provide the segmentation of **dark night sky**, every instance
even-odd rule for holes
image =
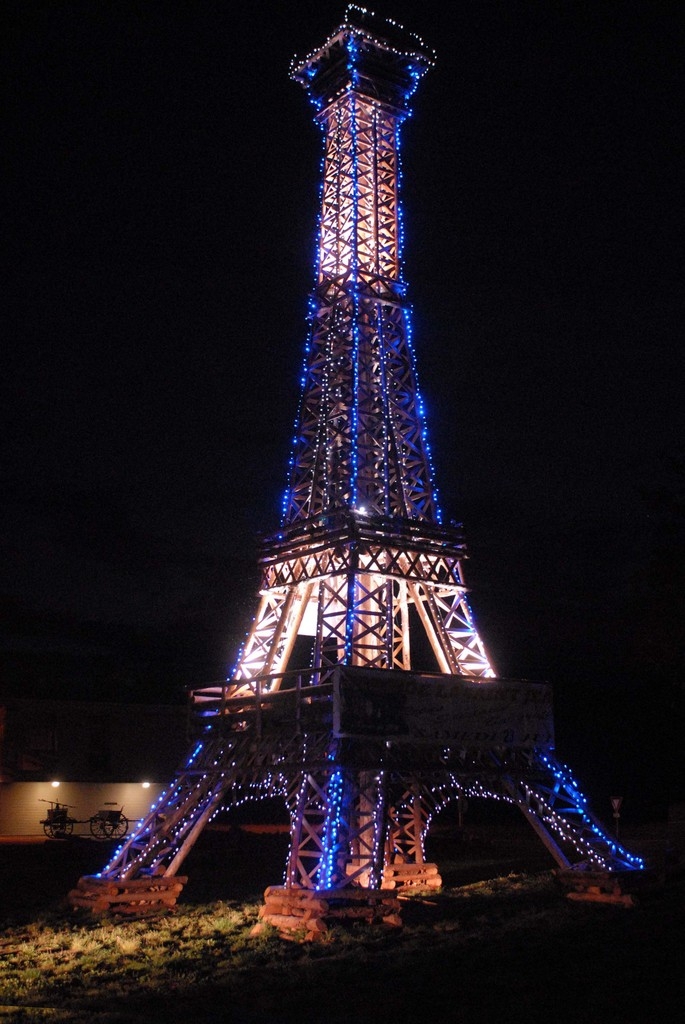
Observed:
[[[8,174],[2,391],[2,523],[0,529],[3,689],[22,694],[180,700],[184,687],[222,676],[255,608],[255,533],[276,527],[296,407],[314,250],[321,140],[307,98],[287,74],[292,54],[305,54],[341,21],[345,3],[194,2],[5,2],[1,11]],[[466,570],[479,627],[502,675],[549,679],[555,686],[558,738],[570,754],[600,740],[642,696],[621,684],[626,606],[661,524],[645,493],[670,482],[670,463],[683,453],[683,272],[682,25],[658,2],[386,2],[373,8],[413,29],[437,50],[437,66],[422,83],[403,133],[405,269],[414,310],[414,336],[443,512],[464,523],[471,557]]]

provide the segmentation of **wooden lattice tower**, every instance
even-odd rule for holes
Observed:
[[[607,875],[639,869],[641,862],[616,845],[592,816],[568,771],[554,761],[549,688],[496,678],[473,618],[462,574],[463,540],[459,530],[441,524],[412,349],[409,308],[402,278],[399,137],[415,87],[433,61],[422,41],[352,5],[343,23],[318,50],[292,64],[292,77],[307,90],[323,133],[324,151],[317,262],[301,396],[281,528],[262,545],[260,597],[256,616],[228,681],[193,692],[199,736],[185,767],[98,878],[83,878],[72,898],[77,905],[126,907],[132,913],[170,904],[181,888],[177,872],[204,826],[220,806],[280,794],[291,815],[291,846],[283,885],[274,889],[266,916],[281,923],[300,914],[302,899],[321,916],[341,905],[364,906],[364,914],[390,914],[386,895],[400,886],[439,885],[437,867],[424,862],[424,840],[431,813],[469,794],[508,800],[520,807],[562,869],[578,863]],[[432,672],[419,671],[416,651],[431,652]]]

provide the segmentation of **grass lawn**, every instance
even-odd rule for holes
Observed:
[[[403,929],[360,926],[334,928],[323,943],[300,945],[269,935],[250,939],[265,886],[280,882],[288,836],[207,832],[183,866],[191,878],[175,913],[153,920],[120,922],[112,918],[95,919],[70,911],[63,898],[80,874],[102,868],[107,850],[87,841],[0,848],[0,1022],[47,1021],[102,1024],[202,1022],[340,1024],[424,1021],[452,1024],[495,1024],[508,1018],[549,1024],[659,1024],[672,1020],[685,995],[682,943],[685,920],[685,875],[679,871],[641,893],[633,908],[567,902],[558,887],[546,852],[517,829],[475,829],[467,840],[436,837],[433,847],[446,885],[430,897],[403,900]]]

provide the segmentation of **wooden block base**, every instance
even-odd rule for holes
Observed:
[[[388,889],[400,891],[427,892],[441,888],[442,880],[436,864],[426,863],[422,864],[408,863],[394,863],[385,866],[383,874],[382,889]]]
[[[75,889],[68,893],[67,899],[72,908],[88,910],[95,915],[108,913],[129,917],[148,917],[166,912],[175,907],[178,897],[187,881],[187,877],[179,876],[156,876],[127,880],[113,880],[96,876],[81,876]]]
[[[556,871],[556,876],[565,892],[566,898],[572,901],[606,903],[631,907],[635,905],[632,893],[626,890],[625,879],[613,872],[588,869],[581,867]]]
[[[395,896],[386,891],[351,888],[332,890],[314,890],[273,886],[266,889],[264,896],[264,904],[259,911],[260,922],[252,929],[252,936],[262,933],[265,923],[274,927],[282,938],[301,942],[321,940],[328,931],[331,923],[345,921],[363,921],[370,924],[381,924],[387,927],[401,927],[400,903]]]

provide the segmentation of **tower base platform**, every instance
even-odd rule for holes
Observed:
[[[590,867],[581,863],[568,868],[555,870],[555,875],[567,899],[574,901],[615,904],[630,908],[635,905],[637,891],[654,883],[654,876],[648,871],[608,871]]]
[[[409,891],[413,893],[430,892],[442,887],[442,879],[439,873],[437,864],[425,863],[420,864],[396,862],[385,866],[381,886],[383,890],[393,890],[405,892]]]
[[[271,886],[267,888],[264,895],[264,903],[259,913],[260,920],[251,931],[252,936],[258,936],[267,924],[273,926],[282,938],[298,941],[317,941],[323,937],[332,923],[353,922],[361,921],[370,924],[378,924],[393,928],[401,927],[400,904],[397,896],[386,890],[376,890],[348,887],[340,889],[319,890]]]
[[[152,876],[127,880],[116,880],[95,876],[82,876],[78,881],[76,888],[68,893],[67,901],[75,909],[89,910],[95,915],[110,913],[122,916],[138,918],[153,916],[173,909],[184,886],[187,882],[187,876]]]

